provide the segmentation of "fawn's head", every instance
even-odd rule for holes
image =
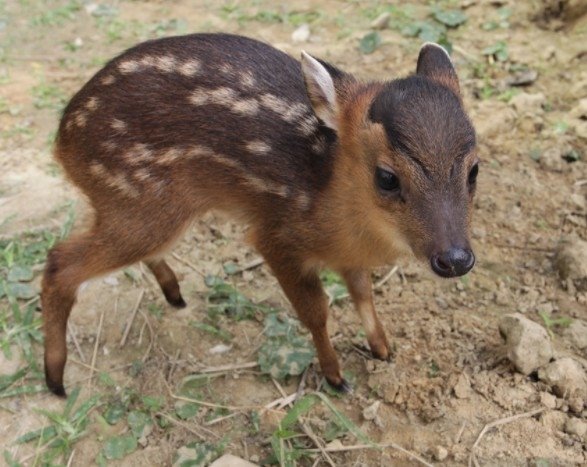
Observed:
[[[302,67],[309,96],[317,116],[329,127],[337,133],[338,139],[335,183],[347,202],[353,204],[354,210],[349,222],[355,224],[363,236],[366,229],[382,250],[380,254],[385,259],[387,243],[390,251],[397,251],[396,244],[405,242],[417,257],[429,261],[434,272],[443,277],[453,277],[465,274],[473,267],[475,260],[469,241],[469,226],[478,170],[475,131],[463,108],[457,76],[448,54],[436,44],[424,44],[419,54],[416,73],[406,78],[383,83],[360,84],[351,76],[303,53]]]

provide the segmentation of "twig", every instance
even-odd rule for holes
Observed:
[[[374,284],[373,289],[376,290],[378,289],[388,281],[398,270],[399,269],[397,265],[396,265],[381,279],[376,283]]]
[[[337,447],[324,447],[324,451],[329,452],[341,452],[358,450],[367,449],[382,449],[391,448],[399,451],[405,454],[409,457],[415,460],[428,467],[435,467],[416,454],[394,443],[386,443],[384,444],[363,444],[347,446]],[[316,453],[321,451],[318,449],[306,449],[305,452],[312,452]]]
[[[72,450],[71,454],[68,460],[66,467],[71,467],[71,465],[72,465],[75,452],[75,448],[74,450]]]
[[[205,278],[207,276],[199,270],[194,264],[187,260],[186,260],[178,255],[175,251],[172,255],[175,259],[189,267],[197,273],[201,275],[201,276]]]
[[[201,369],[195,370],[199,373],[212,373],[227,372],[235,370],[253,368],[259,365],[256,361],[251,361],[245,363],[224,365],[212,367],[206,367]]]
[[[253,269],[263,264],[265,259],[261,258],[257,258],[245,264],[241,267],[236,269],[233,274],[238,274],[248,270]]]
[[[124,347],[132,325],[137,314],[140,303],[141,302],[145,292],[144,287],[140,292],[137,300],[135,304],[127,321],[119,346],[120,348]]]
[[[148,318],[142,310],[139,310],[139,312],[145,321],[149,330],[150,334],[150,339],[148,347],[145,353],[142,358],[142,362],[144,363],[147,359],[152,349],[155,337],[153,329]]]
[[[228,419],[232,418],[241,414],[241,412],[234,412],[231,414],[219,417],[209,421],[205,422],[204,425],[209,426],[216,424],[227,419]]]
[[[158,412],[155,414],[164,418],[173,424],[181,427],[200,438],[201,440],[205,441],[208,439],[204,435],[200,433],[191,427],[162,412]],[[207,433],[217,438],[221,437],[212,431],[204,428],[200,426],[200,428]]]
[[[86,360],[79,343],[77,339],[75,328],[72,323],[68,323],[67,325],[67,329],[77,351],[80,358],[81,362],[85,363],[85,359]]]
[[[472,463],[476,463],[475,451],[485,434],[492,428],[513,422],[524,418],[528,418],[545,411],[547,408],[540,408],[531,411],[500,419],[496,420],[485,425],[479,434],[476,440],[471,449],[471,453],[469,457],[469,467]]]
[[[464,421],[461,426],[457,435],[455,439],[455,444],[458,444],[460,441],[467,423],[468,422]]]
[[[575,186],[580,186],[587,185],[587,179],[582,179],[584,180],[579,180],[574,183]]]
[[[90,365],[90,374],[88,380],[88,386],[92,386],[92,379],[94,374],[98,348],[102,330],[104,317],[105,313],[105,308],[103,308],[100,318],[96,338],[92,358]],[[118,296],[115,302],[115,313],[117,312]]]
[[[533,246],[522,245],[524,246],[516,245],[496,244],[497,247],[502,248],[521,250],[525,250],[543,252],[552,253],[554,250],[554,248],[532,247]]]

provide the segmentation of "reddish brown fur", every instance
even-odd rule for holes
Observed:
[[[161,257],[195,217],[213,208],[228,212],[251,225],[250,239],[272,269],[301,320],[311,331],[324,375],[335,387],[346,388],[338,361],[327,333],[327,301],[317,272],[326,265],[342,274],[365,325],[372,352],[379,358],[389,358],[389,345],[373,307],[369,268],[390,263],[409,250],[423,259],[458,244],[468,248],[468,221],[474,188],[465,181],[474,161],[474,144],[467,146],[472,130],[461,107],[456,74],[450,75],[452,65],[435,50],[424,47],[421,59],[422,76],[391,83],[363,83],[321,61],[336,88],[335,128],[328,128],[315,118],[298,62],[260,42],[228,35],[194,35],[144,43],[111,61],[74,97],[64,113],[54,153],[73,182],[86,193],[96,214],[92,229],[65,241],[50,251],[43,281],[42,299],[45,337],[45,364],[47,384],[54,393],[64,396],[63,375],[67,351],[65,343],[66,324],[80,283],[137,261],[144,261],[155,276],[170,304],[184,306],[175,274]],[[401,190],[391,194],[376,187],[374,174],[378,167],[395,172],[401,179]],[[413,93],[416,111],[395,115],[386,100],[406,94]],[[318,115],[329,105],[317,89],[314,108]],[[434,118],[434,112],[445,112],[452,125]],[[437,215],[439,203],[447,208],[448,219]],[[418,121],[418,106],[431,122]],[[467,153],[454,152],[464,145]],[[404,84],[406,92],[394,90]]]

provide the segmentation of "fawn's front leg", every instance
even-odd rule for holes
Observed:
[[[342,274],[361,320],[366,333],[370,348],[374,357],[384,360],[390,359],[390,348],[381,323],[377,316],[373,303],[372,282],[368,270],[344,270]]]
[[[328,307],[328,301],[317,273],[313,271],[309,272],[304,272],[299,261],[294,258],[284,256],[278,253],[272,253],[262,252],[265,258],[279,282],[286,295],[295,309],[300,320],[311,332],[321,368],[326,379],[333,387],[342,392],[347,392],[351,389],[343,378],[337,356],[329,338],[327,329]]]

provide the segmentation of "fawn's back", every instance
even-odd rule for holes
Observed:
[[[143,43],[114,59],[79,91],[66,108],[59,131],[56,154],[75,183],[83,189],[99,212],[106,210],[104,205],[129,206],[134,210],[162,208],[166,209],[201,210],[211,205],[232,210],[244,210],[250,216],[267,201],[285,211],[309,209],[313,193],[319,191],[328,182],[332,162],[328,155],[333,133],[320,124],[311,107],[303,81],[299,62],[268,45],[243,37],[214,34],[198,34]]]

